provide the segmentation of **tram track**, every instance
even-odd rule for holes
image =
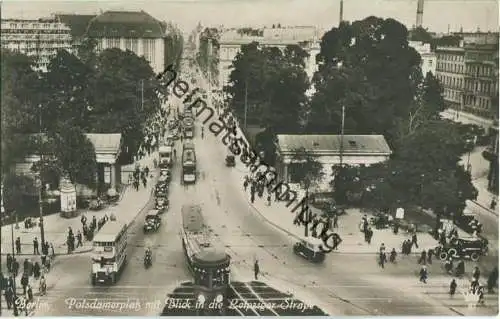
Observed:
[[[317,289],[320,290],[328,296],[348,305],[360,311],[365,315],[374,315],[375,313],[366,308],[356,304],[349,300],[340,296],[332,289],[327,286],[319,285],[314,281],[310,281],[309,283],[302,282],[304,281],[294,283],[287,278],[286,281],[294,285],[301,286],[305,287],[306,285],[313,286]],[[281,260],[284,264],[286,261],[275,254],[265,245],[259,244],[252,236],[252,235],[242,231],[239,227],[238,229],[242,236],[243,236],[255,243],[254,247],[261,249],[267,254],[277,261]],[[224,245],[227,249],[231,251],[235,256],[241,256],[237,251],[230,246]],[[296,278],[301,278],[303,275],[292,268],[287,268],[294,273]],[[250,269],[252,266],[249,262],[242,258],[242,263],[246,264]],[[264,277],[270,277],[270,273],[263,272],[261,275]],[[285,245],[274,245],[271,247],[282,247]],[[219,241],[221,236],[215,234]]]

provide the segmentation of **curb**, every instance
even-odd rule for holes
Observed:
[[[72,253],[56,253],[55,256],[64,256],[82,254],[87,253],[92,251],[93,250],[92,246],[91,248],[84,249],[79,251],[75,251]],[[19,254],[15,254],[15,256],[40,256],[42,255],[38,255],[23,253]],[[0,253],[1,256],[5,256],[11,253]]]
[[[265,221],[281,231],[285,233],[289,236],[299,240],[301,239],[300,237],[294,234],[273,222],[266,217],[265,217],[263,213],[261,213],[247,198],[247,200],[254,211],[255,211],[259,214],[261,218],[265,220]],[[376,249],[372,252],[367,252],[345,251],[336,251],[332,250],[332,251],[328,253],[334,253],[338,255],[376,255],[378,254],[376,250]],[[413,252],[409,254],[416,257],[420,256],[421,252]],[[402,254],[398,252],[398,255]],[[440,260],[435,258],[434,260]]]
[[[491,209],[476,201],[470,201],[480,207],[489,213],[497,217],[499,217],[498,211],[492,210]]]
[[[138,213],[128,222],[130,226],[130,224],[134,223],[138,216],[144,211],[145,207],[149,205],[154,189],[153,187],[149,193],[149,198],[143,207],[139,209]],[[94,249],[92,247],[78,251],[75,251],[71,253],[56,253],[55,256],[64,256],[87,253],[92,251]],[[35,256],[32,254],[26,253],[22,253],[20,254],[16,254],[16,256]],[[0,252],[0,256],[5,256],[11,252],[7,253]],[[158,175],[154,177],[153,178],[153,182],[157,181]],[[31,244],[27,244],[25,245],[29,245]]]

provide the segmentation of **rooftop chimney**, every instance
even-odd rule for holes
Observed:
[[[417,8],[416,25],[417,29],[419,27],[422,27],[423,19],[424,4],[424,0],[418,0]]]
[[[340,4],[339,17],[339,26],[343,20],[343,0],[340,0]]]

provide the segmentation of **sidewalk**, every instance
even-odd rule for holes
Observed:
[[[76,235],[77,231],[81,229],[81,214],[86,215],[88,220],[91,220],[93,215],[98,220],[105,215],[109,217],[113,212],[118,220],[128,222],[132,221],[149,199],[154,182],[154,178],[149,180],[148,184],[146,188],[142,187],[137,192],[131,187],[126,187],[119,201],[113,206],[109,206],[102,210],[98,211],[84,211],[76,217],[72,218],[63,218],[59,214],[55,214],[44,217],[45,235],[45,240],[53,244],[56,255],[67,254],[67,247],[66,243],[68,228],[71,227]],[[21,238],[22,251],[21,255],[33,256],[33,240],[36,236],[40,243],[41,239],[40,230],[38,226],[26,230],[22,221],[20,221],[18,230],[13,226],[13,232],[14,242],[17,237]],[[1,233],[1,255],[12,253],[12,242],[11,225],[2,226]],[[80,253],[89,252],[92,248],[92,243],[84,240],[83,247],[76,248],[74,253]],[[142,166],[146,165],[153,167],[152,161],[156,154],[155,152],[137,162]]]
[[[410,239],[411,235],[402,230],[397,235],[393,234],[392,229],[376,229],[372,227],[374,233],[371,244],[365,243],[363,234],[359,229],[359,225],[364,214],[358,209],[347,209],[347,214],[339,217],[339,228],[334,230],[340,235],[342,242],[339,247],[335,252],[341,253],[362,254],[376,253],[383,242],[389,252],[393,247],[400,253],[402,242],[406,239]],[[305,230],[303,225],[299,226],[293,224],[296,214],[300,212],[300,208],[297,209],[295,213],[291,211],[298,203],[294,203],[288,207],[284,201],[275,202],[274,195],[270,206],[267,206],[266,195],[261,198],[256,196],[254,204],[251,203],[249,191],[247,189],[246,197],[249,203],[262,218],[272,225],[296,239],[305,237]],[[422,250],[436,247],[438,243],[430,234],[424,233],[418,233],[418,240],[419,248],[413,252],[420,254]],[[245,175],[249,174],[247,169],[242,162],[237,161],[235,173],[235,183],[241,187],[241,191],[244,192],[242,184]],[[239,136],[244,136],[239,127],[237,129]],[[302,198],[299,195],[297,202]],[[321,226],[317,229],[321,230]]]
[[[489,192],[487,189],[488,182],[486,177],[483,177],[472,180],[473,185],[478,190],[478,194],[477,199],[473,201],[476,204],[487,211],[494,215],[498,217],[499,213],[498,212],[498,196]],[[496,199],[497,205],[495,209],[491,209],[490,206],[492,199]]]

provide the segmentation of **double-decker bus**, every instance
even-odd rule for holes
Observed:
[[[120,273],[122,271],[126,261],[127,253],[127,245],[128,225],[115,221],[107,221],[96,235],[93,240],[92,264],[91,275],[91,281],[92,285],[99,283],[110,283],[115,284]]]
[[[201,207],[198,205],[186,205],[182,207],[182,224],[181,235],[182,243],[188,266],[194,278],[194,283],[193,287],[196,294],[196,308],[203,311],[203,315],[209,315],[222,314],[227,305],[228,293],[230,282],[230,257],[221,246],[216,245],[217,241],[207,227],[204,220]]]

